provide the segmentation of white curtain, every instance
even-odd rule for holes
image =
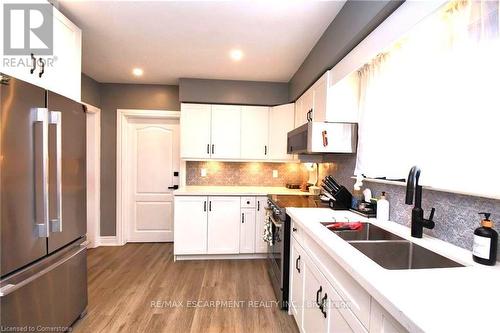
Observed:
[[[360,69],[360,116],[358,154],[355,174],[363,174],[369,177],[406,178],[411,165],[418,165],[422,170],[422,184],[444,189],[500,198],[500,128],[500,10],[498,1],[461,1],[452,2],[414,27],[411,32],[385,52]]]

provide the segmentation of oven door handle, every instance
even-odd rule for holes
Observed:
[[[277,222],[273,216],[271,214],[269,217],[272,222],[276,227],[276,228],[280,228],[282,227],[282,223]]]

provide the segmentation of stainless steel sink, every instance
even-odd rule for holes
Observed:
[[[362,228],[358,230],[354,230],[334,231],[333,232],[343,239],[347,241],[367,241],[390,240],[402,240],[404,239],[390,232],[369,223],[362,223]],[[322,223],[326,225],[330,223]]]
[[[354,247],[379,265],[390,270],[415,269],[443,268],[460,267],[465,266],[413,243],[405,240],[400,241],[354,241],[348,242]]]

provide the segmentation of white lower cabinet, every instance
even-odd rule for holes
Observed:
[[[240,198],[231,196],[209,196],[208,223],[207,248],[207,254],[225,254],[238,253],[239,251],[240,231]]]
[[[303,313],[302,326],[303,332],[311,333],[328,332],[328,312],[326,306],[327,303],[332,294],[331,289],[328,282],[324,279],[319,271],[312,262],[307,257],[303,255],[304,261],[304,278]]]
[[[174,198],[174,253],[179,255],[188,254],[205,254],[207,251],[207,237],[208,197],[204,196],[178,196]]]
[[[255,222],[256,220],[255,227],[255,253],[266,253],[268,244],[264,241],[263,237],[264,233],[266,217],[266,212],[265,208],[267,207],[267,197],[256,197],[256,217]]]
[[[408,331],[400,324],[383,308],[376,301],[372,300],[372,305],[370,319],[370,333],[404,333]]]
[[[267,204],[267,197],[259,196],[242,197],[238,196],[175,196],[174,203],[174,255],[207,255],[230,254],[263,254],[267,252],[267,244],[263,239],[265,224],[265,208]]]
[[[255,208],[242,208],[241,211],[240,231],[239,252],[243,254],[255,253],[255,242],[256,234],[255,229],[256,215]]]
[[[303,251],[297,241],[292,237],[291,244],[291,249],[290,276],[290,298],[289,306],[291,313],[295,318],[298,327],[301,328],[303,319],[303,310],[304,306],[303,302],[304,286],[304,263]]]
[[[350,332],[359,333],[403,333],[408,331],[400,324],[370,296],[364,297],[359,296],[367,293],[364,289],[358,290],[361,286],[352,278],[346,276],[346,272],[324,258],[317,247],[317,243],[307,235],[302,235],[296,223],[292,220],[292,227],[297,230],[292,233],[290,259],[290,312],[294,317],[301,332],[310,333],[308,332],[319,333],[323,332],[338,333]]]

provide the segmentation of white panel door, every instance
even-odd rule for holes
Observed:
[[[211,137],[211,157],[217,159],[240,159],[240,138],[241,108],[240,106],[228,105],[212,105]]]
[[[208,235],[207,254],[235,254],[239,253],[240,231],[240,197],[234,196],[213,196],[208,198],[209,202],[208,223]]]
[[[181,110],[181,157],[186,159],[193,158],[210,158],[210,140],[211,118],[211,105],[182,103]]]
[[[269,107],[255,106],[243,106],[241,110],[241,159],[257,159],[262,160],[268,158],[269,120]]]
[[[256,217],[255,222],[256,220],[255,227],[255,253],[267,253],[267,248],[268,244],[263,239],[265,224],[266,212],[265,208],[267,207],[267,197],[256,197]]]
[[[269,118],[269,124],[270,128],[269,137],[269,143],[268,158],[274,160],[289,160],[293,159],[293,154],[287,154],[287,136],[288,132],[294,129],[294,103],[273,107],[270,109]]]
[[[191,254],[205,254],[207,251],[207,234],[208,202],[208,197],[204,196],[177,196],[175,199],[175,212],[174,216],[175,225],[174,232],[175,236],[174,243],[174,255]]]
[[[256,213],[255,208],[242,208],[241,210],[240,237],[239,252],[243,254],[255,253],[255,231]]]
[[[179,171],[179,127],[178,120],[160,119],[142,119],[138,118],[129,120],[128,125],[129,134],[128,153],[129,158],[128,173],[128,186],[130,214],[126,218],[128,222],[128,235],[127,240],[133,242],[150,242],[173,241],[173,199],[174,171]]]

